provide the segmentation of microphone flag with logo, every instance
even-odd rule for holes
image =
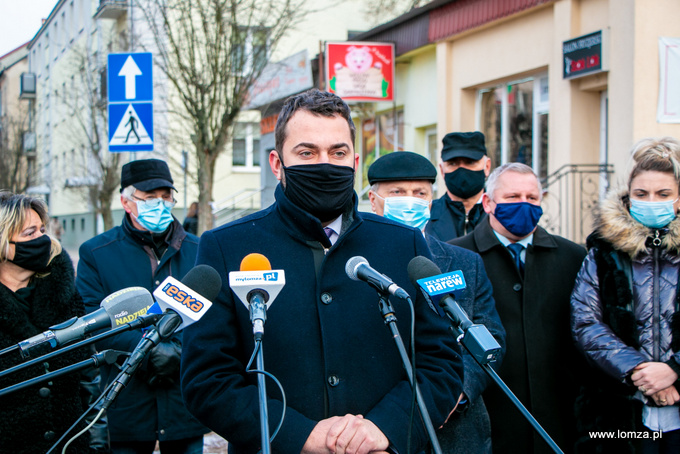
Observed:
[[[22,357],[27,358],[31,356],[32,350],[41,345],[48,345],[53,349],[83,339],[89,334],[102,329],[111,328],[116,328],[132,321],[146,314],[153,304],[153,299],[149,291],[141,287],[129,287],[112,293],[101,302],[100,309],[81,317],[75,317],[60,324],[52,326],[49,330],[22,341],[18,344]]]
[[[239,272],[229,272],[229,286],[249,311],[255,339],[261,339],[264,334],[264,325],[266,321],[266,311],[271,305],[285,284],[285,275],[284,270],[272,270],[270,262],[264,255],[257,253],[250,253],[242,260]]]

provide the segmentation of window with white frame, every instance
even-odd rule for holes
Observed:
[[[260,128],[259,123],[253,122],[237,122],[234,126],[232,145],[233,155],[232,161],[233,166],[244,167],[256,167],[260,165]]]
[[[438,145],[437,136],[437,132],[436,128],[428,128],[425,132],[425,143],[427,152],[427,156],[432,163],[438,163],[440,156],[440,150]]]
[[[548,166],[548,137],[549,93],[548,76],[544,74],[479,90],[478,95],[478,108],[477,129],[485,134],[486,146],[494,167],[510,162],[520,162],[531,166],[540,178],[546,178]]]
[[[264,27],[239,27],[233,40],[231,53],[232,65],[240,74],[247,74],[252,72],[261,70],[266,65],[268,58],[268,37],[269,29]]]

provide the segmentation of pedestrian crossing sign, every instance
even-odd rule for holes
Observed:
[[[109,151],[114,152],[122,152],[153,151],[153,103],[123,103],[121,104],[109,104]]]

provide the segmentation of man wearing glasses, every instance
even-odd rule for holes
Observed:
[[[136,286],[147,288],[151,293],[168,275],[181,280],[194,265],[199,238],[184,231],[182,224],[170,213],[175,204],[173,180],[166,162],[156,159],[131,161],[123,166],[121,178],[121,201],[125,214],[122,224],[85,242],[80,248],[76,285],[84,301],[87,312],[96,311],[106,296],[120,289]],[[182,400],[179,384],[179,368],[182,345],[181,331],[172,338],[162,342],[153,349],[108,411],[108,422],[112,454],[151,454],[158,439],[162,453],[192,454],[203,452],[203,434],[208,431],[186,411]],[[132,351],[143,336],[141,330],[123,333],[97,343],[98,351],[109,349]],[[101,369],[103,383],[107,384],[115,379],[119,369],[104,365]]]

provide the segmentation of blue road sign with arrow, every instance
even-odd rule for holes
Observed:
[[[109,151],[113,152],[128,151],[132,152],[153,150],[153,98],[152,57],[151,53],[108,54],[108,89]]]

